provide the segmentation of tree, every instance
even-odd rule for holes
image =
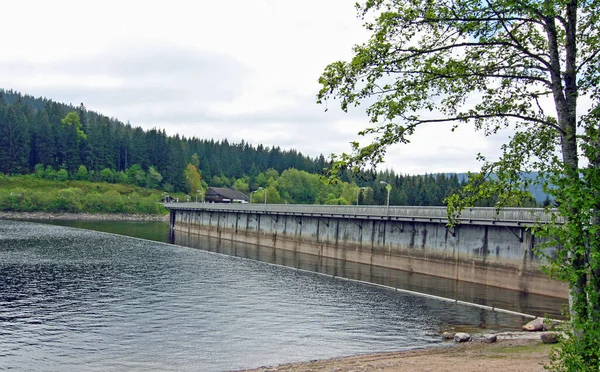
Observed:
[[[200,161],[198,156],[197,153],[193,153],[191,157],[191,164],[195,166],[198,169],[200,165]]]
[[[12,173],[27,173],[29,165],[28,160],[29,148],[27,120],[20,104],[5,108],[0,110],[0,171],[7,174]]]
[[[76,111],[70,111],[61,121],[64,126],[68,127],[72,127],[75,131],[77,138],[80,140],[86,139],[87,135],[83,131],[82,126],[79,115]]]
[[[334,157],[333,172],[349,167],[356,171],[374,166],[383,161],[386,150],[390,145],[409,142],[411,135],[422,125],[448,123],[452,129],[469,122],[489,136],[507,127],[515,133],[503,147],[503,156],[497,161],[488,161],[482,156],[482,169],[459,194],[448,199],[450,214],[480,199],[494,196],[498,208],[517,201],[528,194],[525,190],[530,180],[522,180],[523,172],[540,171],[538,182],[560,186],[548,190],[560,206],[559,211],[567,222],[547,230],[563,247],[554,266],[559,277],[570,282],[571,324],[575,332],[568,342],[576,345],[571,360],[580,360],[582,364],[555,365],[557,369],[597,370],[600,363],[600,303],[597,298],[600,287],[600,204],[600,119],[600,41],[599,0],[488,0],[484,2],[459,0],[440,1],[428,0],[368,0],[357,7],[371,36],[368,42],[354,48],[354,56],[350,62],[334,62],[327,67],[320,79],[322,87],[316,99],[325,104],[329,98],[338,98],[344,111],[362,102],[368,102],[367,112],[372,126],[362,131],[360,135],[374,135],[375,140],[366,146],[354,141],[351,153]],[[577,109],[582,97],[592,103],[587,114],[578,116]]]
[[[53,164],[56,149],[50,123],[46,111],[44,110],[36,113],[34,121],[35,121],[35,125],[33,129],[32,138],[32,144],[33,162],[48,165]]]
[[[146,176],[146,185],[144,185],[148,188],[158,188],[162,179],[162,175],[152,166],[151,165],[148,169]]]
[[[84,165],[80,165],[78,168],[77,172],[74,174],[74,178],[78,180],[88,180],[89,178],[89,174],[86,167]],[[38,173],[37,170],[37,166],[39,165],[36,165],[36,173]]]
[[[248,193],[249,191],[249,186],[247,182],[244,178],[240,178],[234,181],[233,188],[238,191],[245,193]]]
[[[281,204],[282,200],[278,190],[277,190],[275,186],[271,185],[266,189],[267,195],[267,204]],[[264,195],[263,193],[263,197],[264,199]]]
[[[100,180],[101,182],[114,183],[116,174],[114,170],[109,168],[104,168],[99,172]],[[136,184],[139,186],[143,186],[143,181],[145,176],[143,170],[140,172],[142,172],[141,177],[140,175],[141,181],[136,179]]]
[[[201,190],[201,178],[200,174],[196,168],[193,164],[189,163],[185,169],[184,174],[187,190],[190,194],[194,194]]]
[[[282,200],[278,190],[275,186],[270,186],[266,189],[259,189],[252,194],[251,203],[262,203],[273,204],[281,204]],[[265,191],[266,193],[266,201],[265,198]]]
[[[146,172],[143,170],[139,164],[135,164],[128,168],[126,172],[128,183],[137,185],[142,187],[145,186],[147,180],[146,176]]]

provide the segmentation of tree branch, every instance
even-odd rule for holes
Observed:
[[[396,61],[399,62],[407,60],[418,55],[433,54],[433,53],[445,51],[463,47],[510,47],[515,49],[542,63],[544,65],[549,69],[551,68],[550,62],[547,61],[539,55],[533,53],[517,44],[515,44],[505,41],[498,41],[496,42],[466,42],[442,46],[437,48],[423,49],[409,48],[411,49],[394,48],[394,51],[400,53],[410,53],[410,55]]]
[[[530,52],[527,48],[522,45],[520,41],[516,39],[512,32],[508,28],[505,22],[504,21],[500,21],[501,24],[504,29],[513,42],[517,45],[517,49],[533,58],[537,57],[537,55]],[[498,14],[496,10],[494,8],[490,3],[491,2],[487,1],[488,4],[492,10],[495,14]],[[549,62],[544,61],[541,63],[544,63],[547,67],[551,67],[550,66]]]
[[[522,115],[505,113],[507,114],[498,113],[500,114],[490,114],[470,115],[458,116],[449,118],[431,119],[412,119],[416,124],[431,123],[449,122],[456,121],[464,121],[472,119],[499,118],[514,118],[532,122],[544,125],[552,128],[562,133],[562,129],[554,123],[540,119]]]
[[[538,20],[518,17],[510,17],[504,18],[496,14],[499,17],[467,17],[445,18],[424,18],[422,21],[410,23],[416,25],[425,24],[429,24],[449,22],[491,22],[514,21],[520,21],[542,25],[544,24]]]
[[[600,49],[596,49],[590,56],[583,61],[581,63],[576,69],[576,70],[577,75],[584,66],[595,58],[600,54]]]
[[[448,74],[444,74],[431,71],[420,71],[416,70],[412,71],[400,70],[389,69],[388,72],[405,74],[412,75],[432,75],[436,77],[447,79],[459,78],[463,78],[472,76],[479,77],[502,78],[510,79],[527,80],[531,80],[540,82],[550,86],[551,82],[548,80],[540,77],[530,76],[525,75],[499,74],[483,73],[475,72],[464,74],[456,74],[452,75]]]

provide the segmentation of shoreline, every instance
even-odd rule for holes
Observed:
[[[64,213],[42,212],[14,212],[0,211],[0,220],[4,219],[11,220],[63,220],[76,221],[80,220],[95,221],[168,221],[169,215],[129,214],[104,214],[82,213]]]
[[[239,370],[236,372],[286,372],[319,371],[343,372],[358,371],[387,371],[391,372],[434,371],[453,371],[469,372],[493,370],[500,370],[504,372],[537,371],[545,371],[544,365],[549,363],[549,351],[553,345],[543,344],[540,340],[540,332],[506,332],[497,334],[498,339],[497,343],[486,343],[480,338],[470,342],[458,343],[445,347],[436,346],[393,352],[375,353],[304,362],[286,363],[275,366],[265,366],[257,368]]]

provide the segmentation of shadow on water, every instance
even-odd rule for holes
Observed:
[[[565,300],[458,281],[435,277],[398,270],[390,269],[329,258],[319,257],[307,254],[244,243],[222,240],[175,231],[170,235],[168,222],[97,221],[55,221],[38,221],[39,222],[112,233],[179,245],[227,255],[240,257],[329,275],[379,284],[395,288],[429,294],[539,316],[549,315],[556,318],[562,318],[561,311],[568,305]]]

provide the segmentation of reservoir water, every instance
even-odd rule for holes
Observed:
[[[406,294],[393,290],[268,264],[263,262],[158,242],[168,239],[168,225],[160,223],[87,223],[97,229],[137,236],[157,241],[143,240],[62,226],[0,220],[0,370],[65,371],[144,371],[167,370],[190,371],[222,371],[374,352],[400,350],[442,344],[439,331],[450,327],[493,330],[517,329],[524,322],[523,318]],[[241,256],[257,256],[268,261],[335,274],[342,270],[349,276],[366,275],[360,267],[341,267],[335,263],[315,263],[314,259],[231,244],[216,243],[193,237],[175,236],[175,242]],[[530,299],[523,302],[534,308],[555,306],[555,302],[543,303]],[[480,290],[472,290],[467,296],[479,298]],[[368,275],[390,279],[386,273],[374,273]],[[480,301],[490,301],[485,295]]]

